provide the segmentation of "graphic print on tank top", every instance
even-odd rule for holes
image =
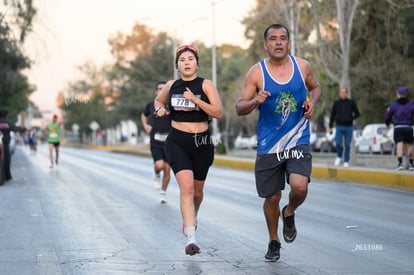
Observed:
[[[294,97],[289,90],[286,92],[281,92],[277,97],[275,101],[276,107],[274,111],[275,114],[280,114],[282,117],[279,126],[276,128],[279,129],[284,125],[288,118],[291,112],[297,112],[297,108],[298,104]]]

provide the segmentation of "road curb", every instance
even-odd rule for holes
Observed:
[[[395,188],[409,190],[414,191],[414,172],[401,172],[387,171],[375,169],[365,168],[342,168],[313,165],[312,176],[316,178],[323,179],[340,181],[351,182],[355,182],[359,183],[377,185],[385,187]]]

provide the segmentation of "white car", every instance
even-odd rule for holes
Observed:
[[[4,182],[5,178],[4,161],[4,154],[3,139],[3,135],[1,131],[0,133],[0,184],[1,186]]]
[[[336,145],[335,138],[336,130],[334,127],[332,133],[326,132],[325,137],[321,138],[320,152],[335,152],[336,150]]]
[[[355,144],[355,148],[357,153],[370,153],[368,154],[377,153],[383,154],[386,153],[392,153],[392,148],[386,146],[390,141],[390,135],[388,135],[390,129],[383,123],[376,123],[372,124],[367,124],[364,128],[361,135]]]
[[[237,149],[251,149],[251,142],[249,137],[241,134],[237,136],[234,142],[234,148]]]
[[[257,135],[247,136],[248,135],[239,134],[234,141],[234,148],[237,149],[256,149],[257,147]]]

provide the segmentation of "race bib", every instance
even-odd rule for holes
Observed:
[[[199,110],[199,107],[194,103],[190,100],[184,98],[183,94],[173,94],[171,100],[171,105],[174,110],[179,111],[190,111]],[[197,94],[196,97],[200,98],[199,94],[198,96]]]
[[[165,142],[167,138],[168,134],[169,133],[158,133],[158,132],[154,134],[154,140],[161,141],[161,142]]]
[[[58,137],[57,133],[50,133],[49,137],[50,136],[52,138]]]

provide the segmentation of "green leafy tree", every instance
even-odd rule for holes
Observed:
[[[0,108],[8,108],[10,120],[15,121],[18,113],[28,107],[29,100],[28,96],[33,92],[34,88],[30,85],[26,76],[22,74],[22,71],[30,67],[30,60],[24,54],[21,49],[26,37],[32,30],[32,26],[36,11],[31,0],[21,1],[5,1],[0,4],[1,8],[0,13]]]
[[[263,31],[270,23],[281,23],[287,25],[294,34],[291,38],[296,38],[295,49],[299,56],[308,59],[314,68],[322,87],[322,97],[315,114],[313,121],[317,123],[319,129],[323,128],[325,121],[325,117],[329,114],[333,100],[337,98],[339,86],[345,86],[352,90],[352,96],[361,108],[361,117],[358,121],[362,124],[383,121],[383,117],[386,106],[396,97],[393,92],[399,85],[407,85],[411,91],[410,74],[413,70],[414,12],[414,1],[410,0],[395,1],[387,0],[335,0],[315,1],[257,0],[256,6],[243,21],[246,27],[246,38],[252,40],[251,46],[248,50],[250,55],[258,60],[263,56]],[[298,15],[300,15],[300,20],[296,20]]]
[[[116,100],[114,107],[114,111],[120,114],[125,119],[131,119],[140,124],[140,115],[148,101],[155,97],[155,86],[157,82],[162,80],[167,81],[172,77],[172,50],[171,45],[165,42],[168,40],[165,33],[159,35],[154,41],[148,52],[140,53],[135,59],[123,64],[118,63],[113,67],[109,79],[118,83],[118,88],[120,92],[120,96]]]
[[[244,85],[244,78],[251,65],[254,62],[248,54],[247,51],[238,47],[227,45],[222,45],[219,49],[220,62],[218,80],[218,87],[223,104],[225,115],[220,127],[225,134],[222,141],[224,142],[227,148],[232,148],[232,144],[228,143],[227,137],[236,135],[241,132],[245,132],[251,135],[255,134],[255,116],[237,116],[235,109],[235,103],[240,95]]]
[[[93,64],[87,63],[79,67],[82,78],[72,83],[70,83],[65,93],[60,93],[58,98],[59,106],[65,113],[65,128],[70,129],[74,123],[79,125],[81,134],[89,134],[92,130],[88,127],[92,121],[97,121],[102,130],[114,126],[116,123],[116,114],[112,110],[112,106],[113,98],[116,93],[108,82],[106,78],[105,68],[98,69]]]
[[[360,14],[364,16],[358,16],[355,23],[355,31],[353,47],[351,58],[352,69],[351,74],[354,86],[354,96],[360,106],[363,106],[361,120],[364,124],[374,122],[382,122],[384,119],[384,114],[387,107],[391,101],[395,100],[395,91],[398,86],[408,86],[412,91],[414,88],[412,81],[412,73],[414,69],[414,49],[413,45],[414,35],[413,23],[414,17],[414,6],[407,6],[404,1],[399,1],[394,4],[389,1],[381,0],[383,1],[366,1],[361,5]]]

